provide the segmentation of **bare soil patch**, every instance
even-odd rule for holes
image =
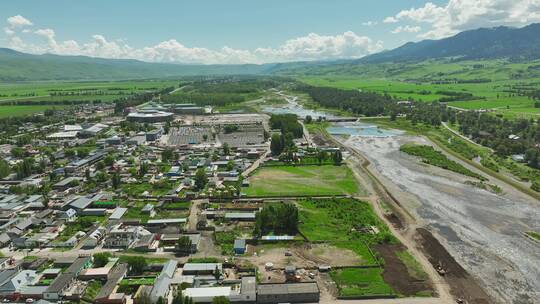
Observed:
[[[400,244],[396,245],[383,245],[374,245],[374,249],[383,257],[385,262],[383,275],[384,281],[390,285],[397,293],[407,296],[413,296],[420,292],[429,291],[433,292],[433,288],[428,280],[424,280],[418,279],[410,275],[406,265],[400,260],[396,254],[396,252],[406,250],[406,247]]]
[[[435,267],[440,263],[446,272],[444,278],[450,286],[451,292],[456,298],[460,298],[465,300],[470,304],[487,304],[492,303],[491,299],[468,272],[461,266],[457,262],[431,233],[427,230],[419,227],[416,232],[423,250],[426,254],[430,263]]]

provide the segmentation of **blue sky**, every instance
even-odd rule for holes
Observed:
[[[445,37],[467,29],[483,26],[508,25],[519,26],[539,21],[540,0],[515,0],[511,1],[489,0],[479,4],[474,0],[440,0],[428,2],[424,0],[341,0],[329,1],[307,0],[274,0],[270,1],[226,0],[179,1],[167,0],[99,0],[85,1],[63,0],[3,1],[0,5],[0,20],[4,20],[4,30],[0,34],[0,45],[32,53],[54,53],[72,55],[79,54],[99,57],[122,58],[134,58],[148,61],[206,63],[233,63],[356,58],[385,49],[394,48],[406,42],[429,38],[435,39]]]

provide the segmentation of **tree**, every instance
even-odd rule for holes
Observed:
[[[15,170],[19,179],[25,178],[31,175],[33,171],[34,159],[32,158],[26,158],[22,161],[24,162],[19,163],[15,166]]]
[[[230,155],[230,148],[228,144],[229,143],[224,143],[222,147],[223,149],[223,154],[226,155]]]
[[[325,161],[327,158],[327,153],[325,151],[319,150],[317,153],[317,159],[320,166],[324,160]]]
[[[270,148],[273,155],[277,156],[281,154],[283,150],[283,148],[281,142],[282,142],[281,135],[276,133],[277,134],[273,134],[271,138],[271,143]]]
[[[11,169],[9,165],[5,160],[1,159],[0,160],[0,179],[2,179],[6,177],[11,173]]]
[[[157,299],[156,304],[165,304],[165,301],[163,297],[161,296]]]
[[[102,253],[97,253],[93,255],[94,263],[94,267],[98,268],[101,267],[105,266],[109,261],[109,258],[112,256],[111,253],[107,252],[100,252]]]
[[[212,301],[212,304],[230,304],[230,300],[224,296],[217,296],[219,297],[214,297]]]
[[[147,174],[148,172],[148,164],[145,162],[141,162],[140,166],[139,167],[139,174],[141,177]]]
[[[104,159],[104,161],[103,159],[105,165],[109,167],[111,167],[114,163],[115,160],[113,156],[111,155],[107,155]]]
[[[112,186],[114,189],[118,189],[121,183],[121,178],[119,173],[117,172],[115,172],[112,177]]]
[[[16,158],[22,158],[25,154],[25,152],[23,148],[19,147],[15,147],[11,149],[11,155]]]
[[[184,254],[188,254],[191,253],[191,249],[192,245],[191,239],[187,236],[183,236],[179,238],[176,243],[176,247],[177,251]]]
[[[161,157],[163,162],[168,162],[173,160],[174,158],[174,153],[173,149],[169,148],[167,148],[162,152]]]
[[[293,204],[265,204],[262,210],[257,213],[255,223],[254,234],[259,236],[267,233],[284,234],[294,235],[297,231],[298,225],[298,208]]]
[[[231,160],[229,160],[227,164],[227,169],[228,171],[232,171],[234,168],[234,162]]]
[[[138,256],[128,256],[127,258],[126,256],[127,263],[132,273],[137,274],[142,274],[147,265],[147,261],[144,257]]]
[[[213,274],[216,280],[219,280],[220,279],[222,274],[221,273],[220,269],[219,268],[217,264],[214,270]]]
[[[172,300],[172,304],[183,304],[185,303],[183,295],[181,290],[177,290],[177,291],[174,295]]]
[[[195,180],[195,185],[198,190],[203,190],[206,185],[208,181],[208,178],[204,169],[202,168],[201,168],[196,171],[196,172],[194,180]]]
[[[305,118],[305,123],[308,124],[312,123],[312,119],[313,120],[311,115],[307,115]]]
[[[340,150],[338,150],[333,153],[333,161],[335,165],[341,165],[342,161],[343,157],[342,159],[342,154]]]

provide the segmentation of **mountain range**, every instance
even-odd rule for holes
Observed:
[[[506,58],[517,61],[522,61],[540,59],[540,24],[532,24],[521,28],[501,27],[476,29],[462,32],[454,36],[439,40],[425,40],[418,42],[411,42],[392,50],[385,51],[355,60],[343,60],[332,62],[297,62],[287,63],[227,65],[199,65],[151,63],[127,59],[108,59],[79,56],[64,56],[49,54],[38,55],[28,54],[5,48],[0,48],[0,81],[70,80],[104,80],[161,78],[198,75],[283,74],[290,74],[300,70],[316,71],[318,67],[325,67],[333,65],[352,65],[373,64],[393,62],[416,62],[425,60],[451,57],[457,60]]]

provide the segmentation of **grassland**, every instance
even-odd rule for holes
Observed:
[[[46,105],[0,105],[0,119],[2,118],[22,116],[34,114],[43,112],[48,109],[52,109],[54,108],[59,109],[65,106],[60,105],[56,106]]]
[[[109,101],[127,95],[143,92],[149,90],[155,90],[173,86],[178,86],[179,81],[169,80],[142,80],[138,81],[123,81],[101,82],[33,82],[11,83],[0,83],[0,103],[8,103],[11,101],[24,101],[26,100],[34,102],[45,101],[82,100],[96,100]],[[55,94],[60,96],[50,96]]]
[[[173,86],[178,86],[179,81],[164,80],[150,81],[142,81],[89,82],[32,82],[10,83],[0,83],[0,118],[23,116],[43,112],[48,109],[67,107],[72,102],[92,102],[96,101],[103,102],[110,102],[116,99],[152,90],[157,90]]]
[[[337,286],[340,297],[374,296],[379,295],[391,295],[395,293],[387,283],[385,283],[382,277],[382,270],[378,268],[346,268],[344,269],[335,270],[331,272],[331,276]]]
[[[351,199],[326,199],[324,200],[304,200],[299,202],[301,223],[298,228],[308,240],[328,242],[335,246],[352,250],[360,256],[364,265],[377,265],[378,261],[371,252],[368,246],[380,243],[392,243],[397,241],[387,228],[375,214],[368,203]],[[350,233],[352,228],[357,229],[361,227],[370,227],[372,226],[377,227],[379,233],[360,232]]]
[[[465,100],[458,100],[448,103],[452,106],[465,109],[488,109],[509,118],[524,117],[537,117],[540,113],[540,108],[534,108],[534,100],[515,90],[518,87],[528,89],[537,88],[540,81],[540,75],[538,71],[528,68],[539,62],[533,62],[525,64],[511,63],[501,60],[450,62],[442,60],[437,61],[432,60],[418,63],[399,64],[359,65],[352,67],[333,67],[334,70],[318,71],[318,76],[299,76],[301,81],[311,85],[332,87],[386,93],[398,99],[411,99],[427,102],[435,101],[447,97],[443,92],[450,92],[468,93],[475,97]],[[473,83],[466,83],[479,79],[484,81]]]
[[[464,175],[476,178],[480,180],[485,180],[485,178],[478,174],[453,161],[449,160],[442,152],[436,151],[433,147],[425,145],[418,145],[408,144],[400,147],[400,151],[404,152],[411,155],[416,156],[421,158],[423,162],[432,165]]]
[[[351,250],[357,254],[360,259],[358,266],[364,266],[368,268],[346,268],[332,271],[331,276],[336,283],[340,297],[349,297],[385,295],[395,295],[394,290],[383,280],[382,258],[372,252],[371,247],[380,244],[396,244],[397,241],[388,228],[376,215],[368,203],[351,199],[333,199],[315,200],[299,200],[300,216],[299,230],[310,242],[324,242],[337,247]],[[376,227],[379,233],[370,232],[371,227]]]
[[[357,194],[364,191],[359,187],[351,170],[345,166],[321,165],[323,166],[283,166],[263,167],[259,169],[249,178],[250,184],[249,188],[243,188],[243,192],[248,196],[305,196],[328,195]]]

